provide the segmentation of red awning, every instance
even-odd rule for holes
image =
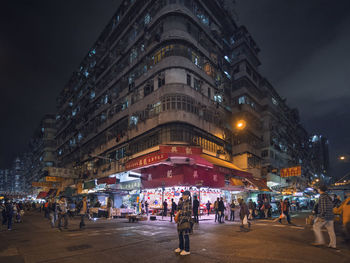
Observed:
[[[42,199],[46,197],[48,193],[43,191],[42,191],[40,193],[39,191],[38,197],[37,195],[36,199]]]
[[[179,186],[201,186],[215,188],[220,188],[225,186],[225,177],[223,174],[213,171],[213,169],[209,169],[199,166],[195,167],[188,165],[173,166],[165,165],[160,165],[156,167],[152,167],[141,169],[142,179],[142,184],[143,188],[149,188],[166,187],[178,185]]]
[[[97,180],[97,183],[100,184],[116,184],[116,177],[104,177],[106,178],[101,178]]]

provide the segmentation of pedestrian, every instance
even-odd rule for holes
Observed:
[[[149,216],[149,205],[146,199],[145,203],[145,207],[147,216]]]
[[[81,202],[79,206],[79,214],[81,218],[80,225],[79,223],[79,228],[82,229],[85,227],[85,223],[84,220],[88,213],[88,208],[89,210],[88,205],[87,198],[88,197],[84,196],[82,201]]]
[[[200,205],[198,200],[196,195],[195,197],[194,195],[193,205],[193,209],[194,221],[195,223],[199,223],[198,210],[199,212],[199,205]]]
[[[0,207],[2,218],[2,225],[6,225],[7,221],[7,218],[6,207],[5,203],[1,203]]]
[[[166,217],[167,216],[168,204],[166,199],[163,203],[163,216]]]
[[[347,198],[341,204],[339,207],[336,207],[332,210],[337,214],[341,214],[342,216],[342,220],[344,235],[345,242],[350,242],[350,193]]]
[[[218,206],[219,202],[219,196],[216,201],[214,203],[215,217],[215,223],[218,219],[219,221],[219,210]]]
[[[190,244],[189,235],[191,230],[192,212],[192,205],[190,199],[190,192],[186,190],[182,194],[183,201],[179,201],[178,208],[178,217],[177,228],[179,240],[179,247],[174,251],[177,253],[181,253],[179,254],[183,256],[191,254],[190,253]]]
[[[113,203],[111,197],[108,197],[107,205],[108,215],[108,219],[113,219]]]
[[[270,203],[269,202],[267,198],[265,198],[264,201],[263,205],[263,209],[265,217],[265,218],[269,218]]]
[[[211,204],[209,200],[208,200],[207,204],[206,202],[207,213],[208,217],[210,214],[210,208]]]
[[[225,207],[224,200],[223,202],[223,197],[221,197],[218,203],[219,217],[218,219],[219,223],[224,223],[224,213],[226,208]]]
[[[56,213],[57,213],[56,209],[57,205],[55,200],[53,197],[50,202],[48,207],[49,211],[50,223],[52,228],[56,227],[55,226],[56,218],[57,218]]]
[[[43,206],[44,212],[44,217],[48,219],[49,219],[49,210],[48,205],[49,207],[49,201],[47,200],[44,204],[44,208]]]
[[[170,221],[171,223],[174,216],[175,218],[176,209],[177,211],[177,206],[175,202],[174,203],[174,199],[171,199],[171,215],[170,213],[171,217]]]
[[[316,241],[311,245],[318,246],[324,245],[324,240],[323,235],[321,231],[324,226],[327,230],[329,235],[330,241],[328,247],[333,249],[337,249],[336,246],[336,236],[334,230],[334,222],[333,203],[331,197],[327,193],[327,187],[323,184],[319,189],[320,197],[319,197],[317,213],[315,221],[313,227],[314,232]]]
[[[249,231],[250,229],[250,225],[252,224],[248,221],[249,211],[248,206],[246,204],[243,199],[239,199],[240,211],[240,217],[241,225],[240,227],[242,231]],[[245,229],[244,225],[248,225],[248,229]]]
[[[289,225],[290,223],[291,225],[290,212],[290,205],[288,197],[287,199],[286,197],[284,201],[280,200],[281,213],[279,219],[279,223],[282,223],[282,219],[285,217]]]
[[[253,219],[255,211],[254,204],[252,200],[253,199],[249,199],[248,205],[249,213],[248,219],[251,220]]]
[[[236,206],[234,201],[233,199],[230,205],[230,221],[234,221],[235,215],[234,217],[235,213],[235,208]]]
[[[62,218],[64,221],[64,229],[67,229],[68,227],[68,222],[67,209],[67,205],[66,201],[64,197],[61,197],[58,203],[58,229],[62,231],[61,227],[62,225]]]
[[[8,200],[5,206],[6,206],[6,215],[8,227],[8,230],[12,230],[12,223],[14,212],[13,204]]]

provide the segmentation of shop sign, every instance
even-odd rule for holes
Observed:
[[[202,154],[202,149],[201,147],[197,147],[179,146],[169,146],[161,145],[160,148],[160,152],[163,153],[179,154],[190,155],[198,155]]]
[[[95,185],[95,180],[91,180],[93,181],[84,182],[84,184],[83,188],[86,189],[90,189],[95,188],[96,184]]]
[[[164,153],[161,153],[157,151],[157,152],[149,154],[146,155],[132,160],[126,163],[125,167],[128,170],[139,168],[145,166],[154,164],[167,159],[168,158],[168,154]]]
[[[35,187],[48,187],[52,188],[60,186],[60,183],[48,182],[32,182],[32,186]]]
[[[78,175],[77,175],[75,170],[71,169],[60,168],[54,167],[48,167],[48,172],[51,177],[55,177],[72,178],[78,178]]]
[[[65,179],[61,177],[60,177],[46,176],[45,178],[46,182],[61,182]]]
[[[296,166],[294,167],[284,168],[280,170],[280,176],[283,177],[302,176],[301,175],[301,166]]]
[[[98,179],[97,183],[100,184],[116,184],[117,182],[117,178],[115,177],[105,177],[107,178],[102,178]],[[119,183],[119,180],[118,181]]]
[[[119,185],[119,189],[122,190],[133,190],[137,189],[141,187],[141,183],[140,180],[133,180],[133,181],[122,183]]]

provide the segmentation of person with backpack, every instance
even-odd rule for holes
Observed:
[[[170,221],[171,223],[174,216],[175,218],[175,213],[177,209],[177,206],[175,202],[174,203],[174,199],[171,199],[172,204],[171,205],[171,214],[170,212],[171,217]]]
[[[192,204],[190,198],[190,192],[187,190],[182,193],[183,201],[179,202],[178,206],[177,223],[177,228],[179,240],[179,247],[173,251],[176,253],[180,253],[180,255],[185,256],[190,254],[190,244],[189,235],[191,231],[192,227],[191,228],[192,214]]]
[[[327,186],[323,185],[319,189],[320,196],[318,201],[318,205],[316,213],[316,218],[313,226],[313,230],[315,234],[315,242],[311,245],[317,246],[321,246],[325,244],[322,232],[321,231],[324,226],[327,230],[329,235],[330,241],[328,247],[332,249],[336,249],[337,251],[336,244],[336,236],[334,230],[334,223],[333,202],[331,198],[327,193]]]

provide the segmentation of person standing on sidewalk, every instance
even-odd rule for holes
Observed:
[[[149,205],[146,199],[145,203],[145,207],[147,216],[149,216]]]
[[[215,217],[215,223],[218,219],[219,222],[219,206],[218,208],[219,204],[219,196],[216,201],[214,203]]]
[[[219,223],[224,223],[224,213],[226,208],[225,207],[224,200],[223,202],[223,197],[221,197],[218,203],[219,217]]]
[[[194,221],[195,223],[199,223],[198,211],[199,209],[199,202],[196,195],[195,197],[194,195],[193,205],[193,209]]]
[[[177,209],[177,206],[175,202],[174,203],[174,199],[171,199],[172,204],[171,205],[171,215],[170,213],[171,217],[170,221],[171,223],[174,216],[175,218],[175,213]]]
[[[67,205],[66,201],[64,197],[61,197],[58,203],[58,209],[59,213],[58,214],[58,226],[59,230],[63,230],[61,229],[62,223],[62,219],[64,219],[64,229],[67,229],[68,227],[68,220],[67,209]]]
[[[191,230],[192,212],[192,205],[190,199],[190,192],[187,190],[182,193],[183,201],[178,203],[178,217],[177,228],[179,239],[179,247],[173,252],[178,253],[183,256],[191,254],[190,253],[190,245],[189,234]]]
[[[248,219],[251,220],[253,219],[255,213],[255,209],[254,204],[252,200],[253,199],[249,199],[248,205],[249,213]]]
[[[317,216],[314,223],[313,228],[315,235],[316,240],[312,245],[316,246],[320,246],[325,244],[323,235],[321,231],[324,226],[327,230],[329,235],[330,241],[328,247],[336,250],[336,236],[334,230],[334,222],[333,203],[331,198],[326,192],[328,187],[324,186],[320,186],[319,191],[320,195],[318,203]]]
[[[208,217],[210,214],[210,208],[211,204],[209,200],[208,200],[207,204],[206,202],[207,213]]]
[[[269,202],[267,198],[265,198],[264,201],[263,205],[264,209],[264,214],[266,219],[269,218],[270,203]]]
[[[167,216],[168,204],[166,199],[163,203],[163,216],[166,217]]]
[[[233,199],[230,205],[230,221],[234,221],[235,215],[234,217],[235,213],[235,208],[236,206],[234,201]]]
[[[249,231],[251,223],[248,221],[249,211],[247,204],[245,203],[243,199],[239,199],[240,211],[240,215],[241,225],[240,227],[242,231]],[[244,225],[248,224],[248,230],[245,229]]]
[[[80,209],[79,214],[81,217],[81,219],[79,227],[81,229],[85,227],[84,217],[85,219],[85,217],[88,213],[88,205],[87,198],[88,197],[84,196],[82,201],[81,202],[79,206]]]
[[[57,206],[56,202],[54,198],[53,197],[49,203],[48,210],[49,208],[49,214],[51,226],[53,228],[55,227],[56,217],[56,206]]]

